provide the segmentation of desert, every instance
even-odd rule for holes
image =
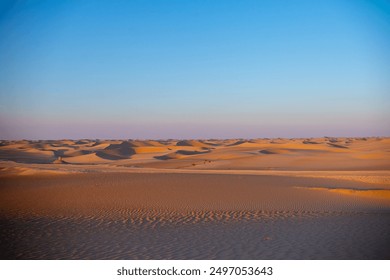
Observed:
[[[97,139],[67,140],[4,140],[0,142],[0,235],[2,259],[388,259],[390,243],[390,139],[385,137],[349,138],[324,137],[320,138],[236,139],[101,140]]]

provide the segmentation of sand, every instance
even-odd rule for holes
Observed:
[[[390,233],[390,138],[317,138],[307,139],[150,140],[102,140],[0,141],[0,235],[2,259],[390,259]]]

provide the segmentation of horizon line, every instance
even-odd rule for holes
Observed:
[[[154,138],[71,138],[49,139],[0,139],[0,142],[9,141],[70,141],[80,141],[84,140],[101,141],[157,141],[172,141],[195,140],[253,140],[258,139],[262,140],[281,139],[297,140],[302,139],[330,138],[340,138],[361,139],[390,138],[390,134],[386,136],[322,136],[318,137],[314,136],[310,137],[253,137],[245,138],[241,137],[223,138],[216,137],[214,138]]]

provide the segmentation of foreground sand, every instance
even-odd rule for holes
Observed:
[[[1,259],[314,259],[390,259],[390,183],[389,154],[390,142],[388,138],[346,139],[319,139],[278,139],[183,141],[70,141],[36,141],[2,142],[0,149],[0,233]]]

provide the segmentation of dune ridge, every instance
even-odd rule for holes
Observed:
[[[76,164],[97,164],[106,163],[115,166],[129,166],[135,163],[138,167],[149,168],[176,169],[205,169],[216,170],[220,169],[239,170],[345,170],[390,170],[390,138],[329,138],[281,139],[239,139],[217,140],[210,139],[198,140],[83,140],[8,141],[2,140],[0,144],[0,161],[11,161],[19,163],[36,164],[48,164],[58,162],[59,158],[67,163]],[[205,160],[209,164],[203,164]]]

